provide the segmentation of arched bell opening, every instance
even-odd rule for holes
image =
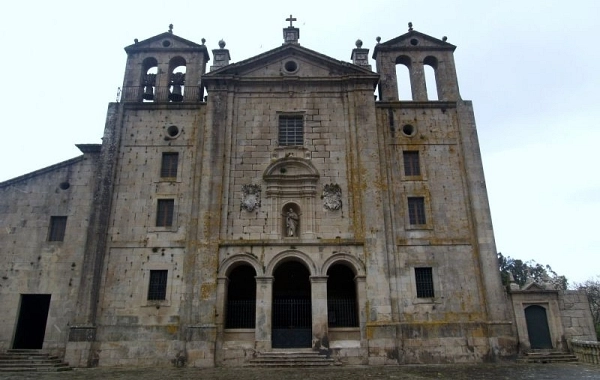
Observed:
[[[357,293],[355,279],[356,276],[353,270],[345,264],[333,264],[327,271],[327,297],[328,325],[330,328],[343,327],[359,327]]]
[[[310,270],[302,263],[295,260],[288,260],[278,265],[274,271],[272,315],[272,348],[278,348],[311,347],[312,339],[312,316]]]
[[[174,57],[169,64],[169,100],[173,102],[179,102],[183,101],[185,88],[186,62],[184,58],[180,57]]]
[[[427,92],[427,96],[428,100],[433,100],[433,101],[441,99],[441,94],[439,90],[438,75],[438,59],[432,56],[427,56],[423,61],[426,86]]]
[[[225,325],[225,329],[238,329],[255,328],[256,308],[256,273],[253,267],[247,264],[242,264],[232,269],[228,276],[227,298]]]
[[[290,238],[299,237],[301,232],[301,224],[300,222],[301,210],[299,205],[295,203],[286,203],[282,209],[282,236]]]
[[[413,100],[412,88],[410,79],[411,61],[410,57],[403,55],[396,57],[395,64],[396,64],[395,69],[398,93],[398,100]]]
[[[143,67],[141,84],[143,88],[142,100],[146,102],[150,102],[154,101],[156,93],[156,81],[158,70],[158,63],[155,57],[148,57],[143,61],[142,66]]]

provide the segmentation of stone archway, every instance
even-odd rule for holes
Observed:
[[[294,260],[288,260],[277,266],[274,271],[272,315],[272,348],[290,348],[311,347],[312,339],[312,317],[311,294],[310,271],[301,262]]]

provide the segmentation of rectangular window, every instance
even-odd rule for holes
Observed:
[[[303,115],[279,115],[279,145],[284,146],[292,146],[303,145]]]
[[[161,170],[160,174],[161,178],[176,178],[177,176],[178,159],[179,153],[166,152],[162,154]]]
[[[434,289],[433,282],[432,267],[423,267],[421,268],[415,268],[415,275],[417,295],[418,298],[430,298],[434,297]]]
[[[148,300],[165,300],[166,298],[167,280],[168,270],[150,270],[150,275],[148,293]]]
[[[423,197],[408,197],[409,224],[414,225],[422,225],[426,224],[425,207],[425,202]]]
[[[156,227],[168,227],[172,226],[173,222],[174,204],[174,199],[159,199],[157,205],[157,210]]]
[[[50,223],[48,238],[48,241],[64,241],[65,232],[66,228],[67,216],[51,216]]]
[[[419,151],[403,151],[404,169],[406,176],[421,176],[420,168],[419,155]]]

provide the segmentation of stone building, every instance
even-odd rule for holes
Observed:
[[[348,64],[299,45],[300,30],[288,22],[282,46],[233,64],[223,41],[212,53],[212,64],[207,72],[210,55],[207,47],[166,32],[126,47],[127,60],[120,102],[109,104],[102,145],[78,145],[83,155],[0,184],[0,272],[0,348],[41,348],[62,356],[74,366],[167,365],[174,361],[191,366],[240,365],[271,350],[313,350],[349,364],[397,364],[483,361],[516,354],[518,338],[510,303],[500,283],[495,246],[472,105],[460,97],[451,44],[413,30],[386,42],[378,42],[373,50],[376,72],[369,66],[368,51],[358,40]],[[413,99],[399,101],[396,68],[404,66]],[[424,66],[433,68],[438,99],[427,98]]]

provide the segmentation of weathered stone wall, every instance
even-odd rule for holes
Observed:
[[[95,167],[94,153],[82,156],[0,184],[0,245],[1,249],[0,264],[0,350],[12,348],[19,312],[21,294],[51,294],[50,306],[43,347],[52,354],[63,355],[69,329],[69,324],[76,306],[77,294],[91,202]],[[48,241],[49,228],[51,216],[67,216],[67,220],[64,241]]]
[[[102,280],[101,305],[99,313],[97,338],[98,366],[125,365],[166,365],[184,350],[185,329],[181,320],[187,306],[185,281],[188,277],[185,267],[186,256],[193,255],[188,246],[188,240],[196,231],[190,230],[192,207],[196,186],[194,173],[198,157],[196,148],[198,129],[203,127],[203,108],[196,106],[171,105],[169,109],[130,105],[124,109],[121,137],[109,228],[108,252],[105,259],[105,275]],[[147,300],[150,270],[168,270],[166,299],[159,301]],[[173,225],[169,227],[156,227],[157,203],[158,199],[175,199]],[[178,152],[177,178],[161,178],[160,173],[163,152]],[[173,133],[172,127],[178,127],[178,133]]]
[[[596,341],[596,336],[595,329],[589,303],[586,295],[583,291],[571,290],[565,290],[558,293],[558,302],[561,315],[561,319],[564,331],[564,338],[568,344],[571,340],[588,341]]]

